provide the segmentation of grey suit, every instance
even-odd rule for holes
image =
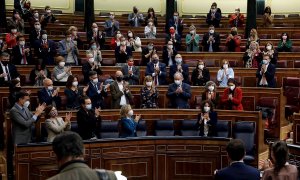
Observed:
[[[24,107],[24,113],[22,110],[17,104],[15,104],[10,111],[10,117],[12,124],[12,132],[13,140],[14,144],[22,144],[29,143],[31,140],[31,128],[35,121],[36,121],[33,117],[33,115],[29,110],[28,108]]]
[[[130,85],[139,85],[139,80],[140,76],[139,67],[133,66],[132,65],[132,70],[133,74],[131,75],[129,75],[129,67],[128,65],[124,65],[121,70],[124,76],[124,79],[126,82],[127,80]]]
[[[132,99],[132,95],[130,91],[127,93],[120,90],[118,85],[117,81],[115,81],[110,85],[110,89],[112,100],[111,108],[114,109],[119,109],[121,106],[120,105],[121,98],[124,94],[126,99],[126,104],[129,104]]]

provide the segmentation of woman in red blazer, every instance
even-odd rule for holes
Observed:
[[[242,90],[238,87],[236,87],[236,84],[234,79],[229,79],[228,82],[228,88],[225,89],[223,95],[221,99],[221,103],[224,105],[226,110],[243,110],[242,101]]]

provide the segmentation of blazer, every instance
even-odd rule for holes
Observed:
[[[139,13],[136,15],[138,19],[137,22],[138,23],[137,26],[138,27],[143,25],[144,19],[143,14]],[[135,19],[133,19],[135,15],[135,13],[132,13],[128,15],[128,19],[129,23],[131,26],[135,26]]]
[[[104,26],[107,38],[108,37],[113,37],[115,32],[119,30],[120,29],[119,26],[119,22],[115,20],[114,19],[114,23],[112,26],[112,22],[113,23],[111,19],[107,20],[106,19]]]
[[[137,122],[133,121],[135,120],[131,118],[128,118],[122,117],[120,123],[121,121],[120,125],[121,129],[119,135],[119,137],[123,138],[130,137],[135,137],[137,136],[136,132]]]
[[[160,63],[159,61],[158,67],[159,65],[160,73],[158,76],[158,79],[159,85],[166,85],[166,74],[167,76],[166,69],[166,65],[164,63]],[[147,64],[145,76],[148,76],[149,74],[151,77],[154,72],[154,63],[150,62]]]
[[[240,88],[236,87],[234,90],[233,100],[232,98],[231,102],[229,99],[228,101],[228,96],[231,92],[229,91],[232,91],[228,88],[225,89],[223,95],[221,99],[221,102],[224,106],[225,104],[225,109],[228,110],[243,110],[242,99],[242,90]]]
[[[132,48],[130,46],[126,46],[126,53],[120,53],[120,46],[117,46],[115,50],[115,53],[116,63],[126,63],[127,60],[129,56],[132,56]]]
[[[227,179],[236,180],[260,180],[260,174],[259,170],[255,168],[245,164],[242,162],[237,162],[233,163],[229,166],[220,170],[217,171],[215,175],[215,180],[223,180]]]
[[[21,62],[23,57],[21,53],[20,47],[21,46],[17,45],[13,47],[12,52],[12,63],[16,65],[21,65]],[[26,56],[26,60],[28,64],[35,64],[32,61],[31,51],[29,51],[29,53],[24,56]],[[30,50],[30,47],[28,46],[24,46],[24,49],[29,48]]]
[[[107,91],[104,90],[104,86],[103,86],[101,91],[100,89],[99,90],[100,86],[101,82],[98,82],[97,84],[97,88],[98,88],[97,90],[94,84],[90,81],[88,84],[89,87],[86,93],[87,96],[91,99],[92,103],[92,108],[97,108],[101,107],[102,110],[105,106],[104,101],[104,97],[107,97]],[[98,94],[98,90],[101,92],[99,93]]]
[[[67,50],[67,46],[66,43],[67,43],[65,39],[60,41],[59,40],[58,47],[58,51],[59,55],[63,56],[65,59],[66,61],[67,59],[68,54]],[[77,65],[79,64],[77,56],[79,55],[78,49],[74,47],[76,46],[74,44],[73,42],[69,43],[71,44],[71,53],[75,61],[76,66]]]
[[[12,132],[13,140],[14,144],[25,144],[31,142],[31,134],[32,136],[31,128],[35,121],[36,121],[33,117],[33,115],[29,110],[28,108],[24,107],[25,113],[23,112],[17,104],[16,104],[11,108],[10,113],[10,117],[12,124]]]
[[[267,69],[267,70],[264,74],[266,78],[268,84],[267,87],[274,88],[276,87],[275,75],[276,69],[275,65],[271,63],[269,63]],[[261,66],[262,66],[261,64],[257,70],[256,75],[256,76],[258,79],[257,86],[261,86],[260,83],[261,80],[263,76],[260,72],[261,70]]]
[[[171,34],[167,34],[166,39],[166,43],[171,40],[172,41],[174,46],[176,50],[180,50],[181,48],[181,36],[180,35],[175,33],[175,36],[172,38]]]
[[[105,49],[105,33],[101,31],[99,31],[97,32],[95,38],[94,36],[94,32],[91,30],[87,32],[87,38],[89,43],[92,39],[93,40],[97,42],[97,45],[99,45],[101,50]]]
[[[47,140],[47,142],[52,142],[56,136],[65,131],[67,131],[71,130],[71,123],[65,124],[65,122],[61,117],[57,117],[56,120],[46,119],[45,122],[46,127],[48,135]]]
[[[33,29],[29,35],[30,43],[31,46],[33,47],[35,45],[35,41],[38,40],[42,39],[41,38],[41,35],[42,29],[41,29],[38,31],[34,29]],[[37,33],[40,32],[40,35]]]
[[[79,110],[77,113],[77,117],[78,131],[83,140],[87,140],[97,136],[97,132],[98,126],[98,121],[101,121],[101,117],[96,118],[94,110],[85,111],[81,106]]]
[[[83,64],[82,67],[82,71],[84,78],[84,83],[86,84],[90,81],[89,76],[89,72],[92,71],[92,67],[90,63],[88,62],[87,62]],[[93,69],[93,71],[96,71],[98,75],[102,75],[102,72],[100,68],[98,67],[97,69]]]
[[[194,39],[195,40],[192,40],[192,36],[190,33],[186,35],[186,40],[185,38],[186,46],[186,51],[189,52],[198,52],[199,50],[200,35],[199,34],[195,34]]]
[[[298,171],[296,166],[294,165],[285,165],[285,167],[281,168],[278,174],[278,176],[276,176],[275,177],[274,168],[270,168],[264,171],[263,175],[262,180],[276,179],[277,180],[298,180]]]
[[[43,59],[43,63],[46,65],[55,65],[54,57],[55,57],[57,53],[56,46],[55,42],[47,39],[47,43],[46,47],[42,47],[44,46],[42,40],[36,40],[34,45],[35,53],[38,57]]]
[[[133,74],[131,75],[129,75],[129,67],[130,66],[126,65],[124,66],[123,66],[121,70],[123,74],[123,79],[129,83],[129,85],[139,85],[139,81],[140,75],[139,67],[136,66],[132,66],[132,70]]]
[[[177,32],[179,32],[176,34],[179,34],[182,38],[183,24],[181,23],[182,21],[182,19],[178,19],[177,24],[176,23],[173,17],[169,19],[167,32],[168,34],[168,32],[170,28],[170,27],[174,27]]]
[[[40,104],[45,103],[47,104],[45,105],[52,105],[54,102],[58,110],[60,108],[61,104],[61,98],[62,97],[58,96],[53,97],[49,95],[48,90],[47,91],[45,87],[43,88],[42,89],[38,91],[38,96],[39,102]],[[52,90],[51,93],[52,94],[54,90]]]
[[[233,39],[232,39],[228,37],[227,37],[226,41],[226,45],[229,52],[241,52],[240,43],[241,45],[241,37],[237,35],[235,35]]]
[[[210,79],[210,74],[209,69],[205,68],[203,68],[202,73],[202,78],[199,79],[198,77],[199,75],[199,69],[197,68],[195,68],[192,73],[191,79],[193,87],[194,86],[205,86],[206,82],[208,82]]]
[[[213,25],[215,27],[219,27],[219,26],[221,19],[221,13],[217,12],[215,12],[215,17],[216,18],[212,19],[212,15],[210,11],[209,13],[207,13],[206,23],[209,25]]]
[[[80,105],[80,99],[83,95],[83,88],[78,88],[78,90],[77,91],[73,91],[73,90],[69,88],[65,88],[64,93],[66,97],[67,101],[66,106],[66,108],[73,109],[79,109]]]
[[[181,64],[182,68],[182,74],[184,78],[183,82],[189,84],[189,66],[186,64]],[[169,76],[170,79],[173,83],[174,79],[174,75],[177,71],[177,64],[174,64],[170,67]]]
[[[130,91],[128,93],[124,92],[122,92],[119,88],[117,81],[114,81],[112,84],[111,82],[110,89],[112,100],[111,108],[114,109],[119,109],[121,106],[120,105],[121,98],[124,94],[125,96],[127,105],[128,104],[129,104],[133,97]]]
[[[190,85],[186,84],[187,83],[182,83],[182,88],[183,92],[179,94],[178,95],[175,91],[177,90],[178,86],[177,84],[173,83],[169,85],[168,89],[167,96],[169,99],[171,104],[170,105],[171,108],[188,109],[189,107],[189,102],[188,102],[191,97],[191,90]]]
[[[11,79],[14,79],[20,76],[19,72],[17,70],[16,66],[14,64],[8,63],[7,67],[10,75]],[[4,77],[0,77],[0,86],[6,86],[10,83],[6,82],[5,83],[5,79]],[[2,74],[3,73],[2,64],[1,62],[0,64],[0,74]]]
[[[216,136],[216,132],[215,127],[217,123],[217,113],[213,111],[211,112],[210,110],[209,115],[210,120],[207,123],[209,126],[208,136]],[[198,128],[200,131],[199,135],[202,136],[204,135],[204,121],[201,122],[201,125],[200,123],[202,114],[201,112],[199,115],[198,113],[198,117],[197,124]]]
[[[214,38],[215,42],[211,44],[213,45],[212,46],[213,52],[217,52],[219,51],[220,39],[219,33],[214,32],[216,33],[212,34],[212,35]],[[210,34],[209,33],[205,33],[203,37],[202,44],[202,45],[204,49],[204,51],[209,51],[210,43],[207,42],[209,38]]]
[[[168,66],[170,66],[169,61],[169,57],[168,53],[167,48],[165,45],[163,48],[163,61],[162,62],[166,64]],[[177,63],[175,61],[175,56],[177,55],[177,51],[173,46],[173,53],[171,57],[173,64]]]
[[[231,27],[243,27],[245,18],[243,14],[240,13],[238,17],[236,14],[232,14],[229,20],[229,23]],[[236,21],[237,17],[239,19],[237,23]]]

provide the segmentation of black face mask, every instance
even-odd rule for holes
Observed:
[[[157,59],[153,59],[152,61],[155,65],[158,61]]]
[[[233,36],[237,35],[237,32],[235,31],[231,31],[231,33]]]
[[[2,64],[5,66],[7,66],[9,62],[7,61],[2,61]]]
[[[133,9],[133,11],[135,14],[139,11],[137,9]]]
[[[116,78],[118,82],[121,82],[123,80],[123,76],[117,76]]]
[[[15,87],[15,91],[21,91],[21,87]]]

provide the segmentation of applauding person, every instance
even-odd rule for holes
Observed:
[[[159,93],[153,82],[153,78],[150,76],[146,76],[144,80],[144,87],[141,88],[141,108],[158,108],[158,101]]]
[[[197,125],[200,131],[200,136],[215,136],[216,134],[215,127],[217,123],[217,114],[214,110],[214,107],[211,101],[207,100],[206,100],[202,102],[201,108],[201,112],[202,113],[198,114],[198,118]]]
[[[263,56],[263,60],[262,63],[258,68],[256,74],[257,79],[258,77],[258,82],[257,86],[264,87],[268,87],[275,88],[276,86],[275,75],[276,67],[271,62],[270,64],[271,59],[270,55],[266,54]]]
[[[228,60],[223,60],[222,63],[221,70],[220,68],[217,74],[217,81],[219,82],[219,86],[222,87],[227,87],[227,85],[228,79],[233,78],[234,78],[234,73],[233,69],[229,67],[229,63]]]
[[[195,69],[193,70],[191,79],[193,87],[194,86],[203,86],[207,83],[206,82],[210,80],[210,76],[209,69],[205,67],[205,63],[201,60],[199,60]]]
[[[164,63],[160,63],[158,54],[154,53],[152,55],[152,61],[147,64],[146,73],[145,75],[147,76],[149,75],[153,77],[155,86],[160,85],[165,85],[166,83],[166,65]]]
[[[131,137],[135,137],[137,136],[136,132],[136,128],[138,123],[141,118],[141,115],[136,115],[134,119],[133,117],[133,113],[134,113],[130,105],[124,105],[121,107],[120,114],[121,118],[120,125],[121,128],[119,136],[122,138]]]
[[[241,89],[238,87],[236,87],[236,83],[234,79],[229,79],[228,81],[228,85],[229,87],[225,89],[223,95],[221,99],[221,103],[224,105],[226,110],[243,110],[242,99],[242,89]]]

